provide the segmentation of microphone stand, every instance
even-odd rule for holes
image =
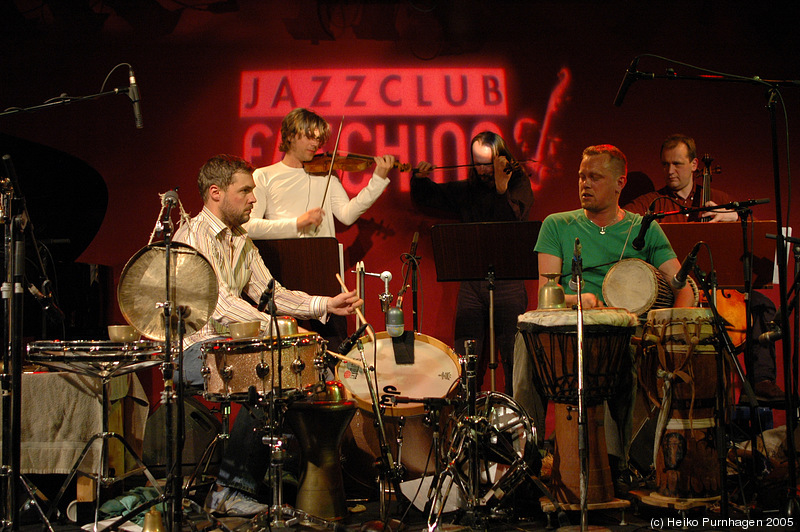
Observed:
[[[717,447],[721,488],[720,513],[722,519],[728,519],[729,500],[726,487],[727,471],[727,440],[725,432],[725,423],[724,362],[726,354],[729,363],[735,369],[755,413],[758,406],[757,399],[734,353],[735,349],[722,319],[711,297],[716,291],[716,274],[713,269],[707,276],[695,263],[693,270],[701,290],[705,293],[712,314],[715,334],[718,346],[722,348],[721,355],[717,360],[717,384],[715,416]]]
[[[373,378],[377,378],[374,367],[368,365],[364,352],[364,346],[359,338],[356,344],[364,371],[373,409],[381,453],[379,459],[380,463],[379,468],[381,480],[390,483],[397,494],[401,493],[398,483],[402,472],[400,463],[394,460],[389,446],[379,400]],[[388,508],[385,499],[383,487],[379,481],[379,505],[380,519],[383,524],[388,523]],[[377,340],[373,340],[374,349],[377,349]],[[390,528],[381,528],[387,530]]]
[[[577,346],[578,382],[578,445],[580,468],[580,527],[582,532],[587,531],[588,521],[588,450],[587,419],[584,389],[584,353],[583,330],[583,308],[581,299],[583,279],[580,261],[573,263],[575,269],[577,304]]]
[[[52,531],[49,521],[28,483],[21,475],[21,403],[22,371],[25,349],[23,330],[23,299],[25,280],[26,233],[29,229],[44,276],[44,270],[30,219],[11,157],[5,154],[2,159],[8,177],[0,181],[2,192],[2,221],[5,226],[5,268],[6,278],[2,286],[2,296],[4,300],[3,347],[3,370],[0,376],[2,389],[2,414],[3,418],[2,463],[0,467],[0,490],[3,496],[0,502],[0,526],[19,531],[20,503],[20,486],[26,489],[45,526]]]
[[[746,77],[714,74],[714,76],[680,76],[670,69],[667,75],[657,75],[638,71],[634,67],[629,74],[638,76],[635,79],[659,79],[713,82],[736,82],[768,87],[766,107],[768,111],[771,137],[773,176],[775,200],[777,253],[780,309],[787,308],[787,257],[783,232],[783,221],[777,123],[775,104],[780,87],[798,87],[798,80],[765,80],[758,77]],[[790,451],[788,459],[788,501],[785,513],[788,516],[797,516],[800,512],[797,489],[797,462],[796,453]],[[795,449],[794,429],[797,425],[797,413],[795,409],[795,397],[787,392],[786,404],[787,420],[787,449]],[[787,338],[782,344],[784,375],[792,374],[791,358],[792,344]],[[781,313],[780,326],[782,331],[789,331],[789,320],[787,314]],[[794,337],[795,343],[800,339]]]
[[[82,96],[69,96],[63,94],[55,98],[51,98],[42,104],[26,107],[12,107],[4,111],[0,112],[0,118],[5,116],[23,113],[33,112],[78,102],[97,100],[103,97],[113,95],[126,95],[132,100],[130,93],[130,87],[125,88],[115,88],[111,90],[101,92]]]
[[[172,333],[173,311],[176,311],[178,340],[182,343],[183,333],[182,329],[183,317],[174,300],[171,284],[172,274],[172,247],[173,225],[170,218],[172,203],[167,202],[164,215],[159,224],[164,239],[165,259],[165,299],[162,305],[165,339],[165,357],[162,369],[165,387],[162,393],[162,401],[165,406],[166,441],[165,464],[167,479],[165,488],[166,504],[168,516],[165,522],[168,532],[177,532],[181,529],[182,515],[182,443],[185,436],[180,432],[186,429],[183,425],[184,419],[183,386],[182,377],[176,385],[174,378],[175,362],[174,363]],[[173,425],[177,415],[178,423],[177,445],[173,449]],[[178,367],[182,369],[182,361],[178,358]],[[181,344],[178,354],[183,353]],[[177,411],[172,407],[177,403]]]

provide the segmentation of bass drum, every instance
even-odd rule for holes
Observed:
[[[365,337],[361,338],[367,363],[376,365],[377,385],[376,391],[384,413],[383,419],[387,438],[394,460],[399,460],[406,470],[402,480],[409,480],[433,473],[437,450],[432,449],[433,431],[422,403],[409,403],[392,405],[392,396],[416,398],[443,398],[448,396],[460,377],[461,371],[457,356],[453,350],[437,339],[418,333],[405,333],[403,338],[394,340],[385,332],[378,332],[375,343]],[[368,386],[361,365],[340,361],[336,371],[337,377],[359,407],[343,440],[344,469],[347,480],[355,481],[355,488],[374,489],[379,471],[374,463],[380,456],[380,448]],[[395,342],[409,344],[413,334],[413,363],[398,364],[395,354]],[[402,424],[402,452],[398,453],[397,445],[398,429]],[[360,353],[355,349],[347,354],[350,359],[360,360]]]

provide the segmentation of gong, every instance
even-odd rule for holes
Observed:
[[[167,299],[166,286],[167,275],[166,266],[166,251],[164,242],[158,242],[144,247],[131,258],[123,269],[118,286],[118,302],[122,313],[126,320],[148,338],[159,341],[165,341],[164,304]],[[202,328],[208,321],[216,306],[218,294],[218,282],[213,268],[207,259],[195,249],[185,244],[173,242],[170,249],[170,261],[169,276],[170,298],[174,305],[171,314],[170,333],[172,338],[177,338],[177,320],[179,311],[184,317],[184,334],[188,336]]]

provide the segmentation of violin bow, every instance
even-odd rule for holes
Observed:
[[[320,208],[323,208],[326,198],[329,187],[335,160],[338,150],[338,146],[343,126],[344,118],[343,115],[340,125],[331,159],[330,165],[327,177],[326,187],[323,196]]]

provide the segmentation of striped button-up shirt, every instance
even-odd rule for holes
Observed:
[[[261,320],[266,328],[271,318],[268,314],[260,312],[251,304],[241,297],[244,292],[254,301],[258,301],[272,277],[257,249],[242,227],[230,229],[205,207],[200,213],[175,232],[174,241],[188,244],[197,250],[211,263],[218,281],[218,301],[210,320],[202,329],[185,338],[184,347],[215,337],[228,334],[228,324],[232,322]],[[310,295],[304,292],[288,290],[276,281],[274,294],[276,307],[279,314],[292,316],[299,319],[318,319],[326,322],[328,297]]]

